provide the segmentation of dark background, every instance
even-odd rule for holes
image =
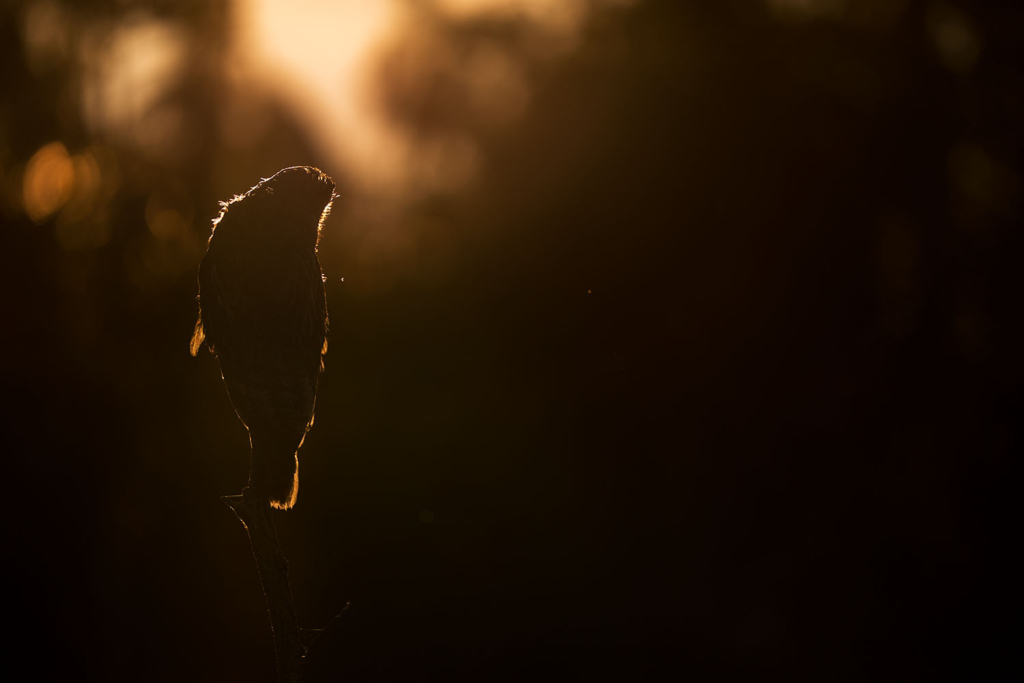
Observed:
[[[54,3],[70,30],[109,30],[141,12],[204,37],[170,95],[189,138],[164,157],[89,128],[76,104],[87,60],[74,50],[39,64],[26,39],[26,4],[0,9],[0,171],[3,181],[2,318],[3,450],[10,487],[3,516],[8,666],[24,658],[41,680],[272,680],[269,624],[245,533],[218,496],[240,491],[248,467],[247,438],[225,395],[213,356],[189,357],[198,264],[218,203],[288,164],[318,164],[337,179],[340,195],[320,245],[332,325],[314,428],[301,451],[301,492],[296,510],[277,516],[301,624],[320,626],[352,602],[308,655],[307,680],[653,680],[682,676],[855,680],[1010,679],[1019,660],[1009,626],[1020,620],[1009,591],[1017,534],[1011,461],[1021,448],[1022,330],[1018,299],[1021,250],[1024,9],[1007,3],[899,2],[647,2],[593,9],[576,48],[553,59],[530,61],[520,20],[425,16],[432,32],[457,50],[484,36],[523,62],[532,92],[529,107],[512,123],[493,127],[463,107],[456,74],[429,68],[402,72],[415,58],[383,55],[378,75],[381,113],[417,141],[454,129],[472,134],[484,163],[469,186],[419,193],[391,212],[316,148],[300,121],[267,95],[263,137],[230,148],[213,122],[225,104],[218,46],[231,6],[204,4]],[[32,158],[54,140],[58,170],[79,157],[100,170],[93,194],[32,195]],[[166,204],[180,220],[163,230],[154,215]],[[387,258],[369,258],[383,234]]]

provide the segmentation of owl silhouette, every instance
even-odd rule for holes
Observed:
[[[251,448],[250,490],[278,509],[289,509],[295,504],[298,490],[297,451],[313,421],[317,386],[327,345],[327,311],[324,280],[317,254],[320,232],[335,197],[335,183],[324,173],[314,167],[289,167],[223,204],[199,269],[199,316],[191,342],[191,354],[196,355],[204,342],[220,361],[221,373],[236,413],[248,430]]]

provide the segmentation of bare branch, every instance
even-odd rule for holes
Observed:
[[[299,683],[302,679],[301,668],[308,645],[313,642],[298,625],[288,578],[288,564],[279,546],[276,528],[272,518],[269,498],[256,496],[247,486],[240,495],[223,496],[222,500],[234,511],[247,531],[267,602],[274,639],[278,683]]]

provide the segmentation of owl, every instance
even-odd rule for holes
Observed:
[[[328,319],[324,281],[317,253],[320,232],[335,197],[335,183],[324,173],[314,167],[293,167],[284,169],[222,205],[199,270],[199,316],[191,342],[191,353],[195,356],[204,343],[218,359],[226,388],[237,414],[248,430],[251,448],[250,490],[279,510],[294,506],[299,488],[297,451],[313,421],[316,393],[327,342]]]

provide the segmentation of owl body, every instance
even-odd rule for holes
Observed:
[[[298,487],[297,451],[312,423],[322,356],[326,351],[327,311],[323,278],[316,251],[321,225],[330,210],[335,185],[326,175],[310,167],[295,167],[283,170],[227,203],[217,221],[199,272],[200,315],[192,341],[192,353],[196,354],[204,341],[218,357],[227,390],[237,414],[249,431],[252,453],[250,488],[279,508],[289,508],[295,504]]]

